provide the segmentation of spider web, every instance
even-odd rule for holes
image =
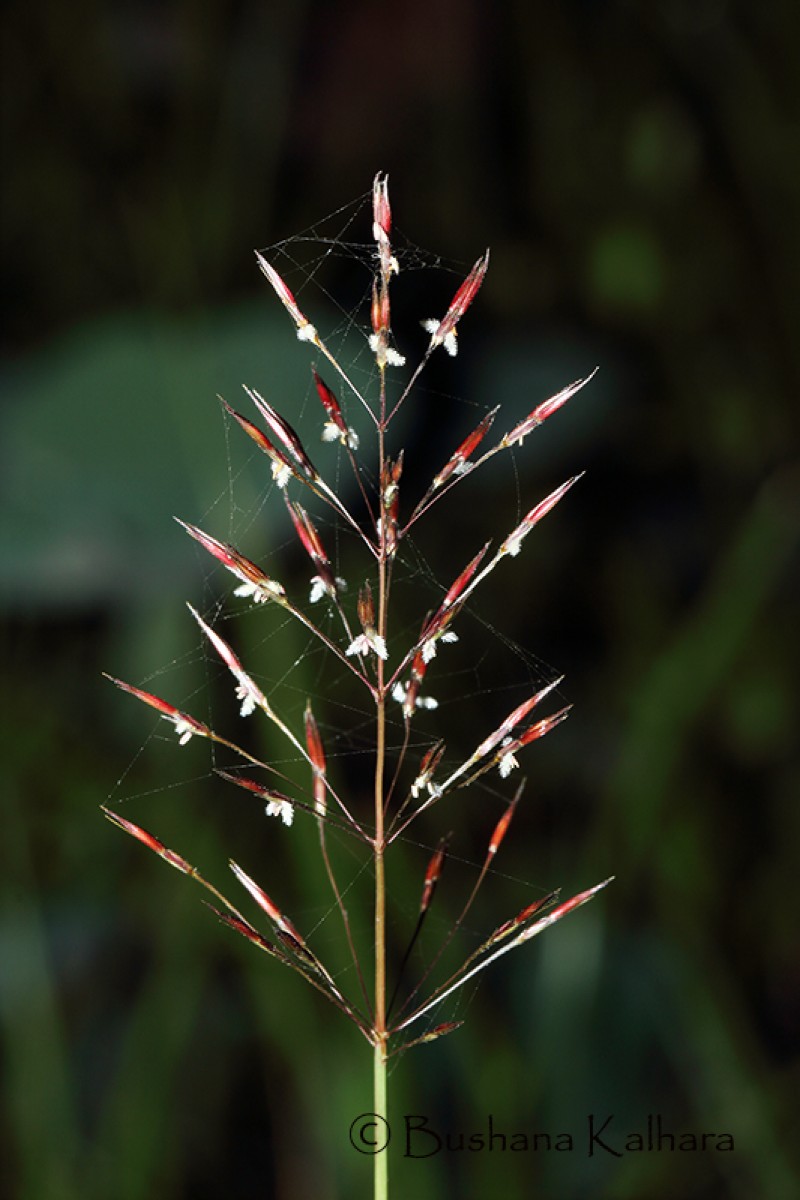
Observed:
[[[343,774],[350,789],[368,796],[366,783],[374,758],[374,705],[320,640],[273,604],[251,605],[231,598],[228,574],[198,546],[203,579],[202,599],[191,599],[207,623],[235,647],[244,667],[302,741],[302,711],[309,700],[318,720],[331,776]],[[371,230],[371,190],[295,235],[260,251],[279,273],[362,397],[376,397],[379,377],[369,342],[371,289],[376,263],[375,242],[359,238]],[[422,753],[439,738],[447,740],[447,762],[458,765],[476,748],[475,733],[459,738],[459,709],[486,710],[485,736],[522,700],[556,677],[557,672],[506,634],[485,611],[481,588],[455,621],[460,642],[441,649],[425,680],[439,700],[436,711],[419,710],[412,723],[404,771],[394,783],[396,798],[404,797]],[[329,640],[343,644],[342,620],[326,598],[311,606],[307,591],[313,567],[300,548],[266,458],[243,440],[228,418],[224,425],[227,480],[209,510],[198,517],[199,527],[241,549],[278,579]],[[392,897],[398,920],[413,928],[425,864],[442,832],[454,829],[447,867],[463,887],[480,872],[489,835],[516,788],[516,780],[500,780],[494,771],[469,790],[475,797],[466,805],[457,792],[400,836],[417,868],[417,881],[406,894]],[[394,327],[408,366],[389,370],[390,386],[398,395],[429,340],[420,325],[432,312],[408,313],[420,301],[420,279],[440,316],[469,268],[423,250],[394,226],[391,245],[400,269],[392,294]],[[231,688],[231,674],[205,639],[197,638],[191,647],[136,683],[233,738],[238,716],[222,698]],[[389,666],[417,640],[422,620],[437,607],[452,579],[436,562],[437,540],[414,530],[401,544],[391,580],[400,616],[391,630]],[[400,439],[387,445],[390,456],[414,443],[415,406],[435,406],[447,414],[439,464],[429,454],[417,475],[407,460],[401,485],[414,505],[435,472],[486,412],[459,391],[448,391],[439,370],[430,383],[423,373],[396,424]],[[312,382],[281,414],[293,424],[319,471],[364,524],[363,503],[342,444],[321,445],[318,434],[325,417]],[[288,490],[312,515],[337,577],[348,581],[341,599],[353,632],[359,631],[355,600],[372,564],[352,529],[292,481]],[[197,784],[231,788],[214,777],[214,768],[253,768],[210,743],[210,766],[149,791],[127,792],[126,779],[152,738],[170,738],[169,728],[159,720],[108,798],[115,805],[171,792],[182,798]],[[297,344],[295,354],[309,358],[336,391],[359,440],[363,488],[371,498],[377,494],[375,431],[368,415],[313,348]],[[274,734],[270,738],[266,785],[282,789],[293,800],[308,803],[309,767],[297,750]],[[345,903],[369,882],[371,858],[353,844],[345,823],[332,808],[329,828]],[[336,905],[328,890],[326,901],[291,910],[308,938],[341,939]],[[516,460],[511,450],[505,455],[505,500],[495,538],[506,537],[525,511]],[[545,892],[540,883],[503,870],[501,852],[486,875],[484,894],[500,881],[523,899]],[[298,809],[294,829],[260,817],[272,844],[297,837],[314,820]],[[447,912],[432,906],[425,950],[428,956],[460,907],[457,899]],[[241,503],[238,483],[255,468],[263,480],[256,502]],[[399,704],[389,726],[390,762],[403,746],[404,729]],[[441,523],[448,538],[448,507],[459,502],[446,495],[427,517],[430,525]],[[464,930],[478,941],[489,932],[476,905]],[[460,547],[452,562],[458,572],[481,547],[478,539]],[[507,586],[518,565],[505,563],[485,589]],[[266,552],[259,547],[259,533],[269,512],[271,530],[280,530]],[[477,817],[481,832],[462,839],[459,826]],[[176,691],[174,681],[183,671],[195,679],[189,689]],[[268,364],[264,379],[244,381],[257,390],[270,388]],[[289,575],[281,575],[283,560],[289,560]],[[264,745],[248,736],[246,746]],[[353,964],[338,968],[345,977]]]

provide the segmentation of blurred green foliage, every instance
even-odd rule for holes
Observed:
[[[797,6],[673,1],[651,7],[577,0],[554,6],[416,1],[385,14],[373,5],[207,3],[201,6],[44,1],[5,6],[4,257],[10,287],[0,421],[0,591],[4,622],[1,983],[2,1176],[18,1200],[203,1200],[367,1195],[370,1163],[349,1148],[348,1123],[370,1106],[370,1056],[345,1021],[212,920],[189,885],[105,825],[96,805],[114,802],[221,883],[238,855],[305,929],[325,913],[313,841],[280,831],[213,778],[204,746],[177,748],[168,730],[100,680],[101,669],[227,714],[228,693],[209,673],[181,599],[213,605],[224,584],[170,519],[174,514],[204,526],[306,586],[305,571],[260,460],[231,436],[214,396],[237,403],[242,382],[261,388],[314,445],[307,356],[253,265],[250,250],[298,232],[368,188],[376,169],[389,169],[398,234],[467,263],[490,240],[493,266],[453,363],[437,363],[404,432],[408,494],[424,485],[475,421],[458,397],[515,416],[599,362],[599,377],[516,456],[511,477],[495,470],[440,512],[446,535],[421,533],[417,551],[444,583],[525,504],[581,467],[589,473],[479,613],[531,654],[525,661],[469,624],[436,694],[466,743],[509,706],[492,681],[539,654],[565,672],[574,717],[529,757],[527,794],[471,934],[477,937],[530,899],[526,883],[577,890],[613,872],[617,881],[599,900],[486,978],[450,1015],[467,1018],[459,1033],[400,1059],[391,1078],[394,1113],[424,1113],[440,1130],[486,1131],[584,1130],[587,1113],[615,1114],[616,1129],[641,1129],[652,1112],[673,1129],[731,1131],[735,1154],[446,1153],[416,1161],[391,1148],[396,1195],[647,1199],[792,1196],[800,1185],[791,1127],[798,1082],[798,965],[790,885],[797,871],[799,771],[797,758],[798,314]],[[294,716],[327,682],[303,637],[266,613],[232,624],[242,655],[286,683],[285,702]],[[396,941],[412,921],[426,850],[412,845],[397,868]],[[448,300],[450,279],[412,270],[397,283],[415,320]],[[483,795],[450,814],[463,859],[480,859],[488,829]],[[351,788],[359,789],[358,735],[345,739],[335,705],[320,718]],[[362,289],[333,254],[329,289],[347,312]],[[473,877],[454,862],[441,921]],[[319,948],[334,955],[339,932],[321,924]],[[342,238],[368,239],[367,209]],[[336,846],[343,870],[358,873],[345,845]],[[265,734],[261,753],[282,754]]]

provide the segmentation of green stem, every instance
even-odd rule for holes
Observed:
[[[374,1093],[373,1110],[376,1120],[376,1139],[380,1142],[388,1135],[387,1084],[386,975],[386,939],[385,908],[386,904],[383,782],[385,751],[385,701],[382,692],[378,704],[376,777],[375,782],[375,819],[376,827],[374,849],[375,875],[375,913],[374,928],[375,950],[374,1072],[373,1081]],[[378,1149],[374,1156],[374,1200],[388,1200],[388,1144]]]
[[[373,1085],[374,1091],[373,1109],[376,1119],[376,1138],[380,1141],[389,1134],[387,1099],[386,959],[386,905],[384,803],[386,740],[386,685],[383,659],[377,657],[376,716],[376,756],[374,790],[375,835],[374,839],[375,899],[374,922],[375,984]],[[386,523],[382,496],[379,505],[382,516],[378,563],[379,594],[377,631],[385,640],[387,631],[387,580]],[[374,1200],[387,1200],[388,1196],[388,1143],[374,1154]],[[385,459],[385,380],[381,375],[381,417],[378,427],[379,457],[379,479],[382,479]]]
[[[386,1042],[383,1040],[376,1043],[374,1050],[374,1114],[376,1118],[376,1141],[380,1144],[389,1134],[387,1115],[387,1067]],[[374,1200],[388,1200],[388,1141],[374,1155]]]

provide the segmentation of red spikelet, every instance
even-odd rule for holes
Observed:
[[[305,942],[293,925],[280,911],[264,890],[232,860],[229,865],[234,874],[274,924],[279,932],[286,934],[299,946],[305,948]]]
[[[180,739],[181,744],[185,744],[192,736],[211,737],[211,730],[198,720],[153,694],[138,688],[104,672],[104,677],[113,683],[119,688],[131,694],[144,703],[153,708],[174,725]]]
[[[278,440],[307,476],[313,480],[318,480],[318,474],[305,451],[300,439],[289,423],[257,392],[245,386],[244,389]]]
[[[431,341],[431,349],[442,344],[449,335],[454,332],[459,321],[469,308],[481,286],[487,270],[489,261],[489,253],[488,248],[484,255],[477,260],[467,277],[457,291],[444,317],[439,323],[432,334]]]
[[[563,406],[566,402],[589,382],[596,375],[597,367],[591,374],[584,378],[575,381],[548,399],[536,406],[528,416],[503,437],[501,446],[510,446],[516,443],[521,444],[524,438],[545,420]]]
[[[431,486],[431,492],[441,487],[454,475],[464,474],[469,468],[469,459],[489,431],[499,408],[495,408],[485,416],[479,424],[459,446],[445,465],[435,477]]]
[[[358,438],[354,430],[347,425],[339,402],[334,392],[312,366],[312,373],[319,398],[329,418],[329,423],[323,432],[323,441],[339,440],[343,445],[355,450],[358,445]]]
[[[497,851],[505,836],[515,811],[518,801],[516,796],[508,806],[496,825],[489,843],[487,854],[493,856]]]
[[[266,576],[258,566],[227,543],[215,538],[196,527],[176,517],[175,520],[201,545],[245,585],[244,589],[237,589],[237,594],[251,594],[258,601],[269,599],[281,601],[286,594],[282,585]]]
[[[228,413],[257,445],[265,453],[269,456],[273,463],[273,471],[277,479],[292,476],[300,480],[304,478],[287,455],[272,443],[268,437],[250,421],[231,407],[225,400],[220,397],[221,402]]]
[[[449,839],[445,838],[441,840],[426,869],[420,905],[420,915],[424,914],[432,902],[436,887],[441,876],[446,856]]]
[[[157,838],[141,827],[105,807],[101,806],[104,815],[114,824],[136,839],[182,873],[189,875],[194,874],[194,869],[188,862],[175,852],[169,849]]]
[[[293,294],[277,271],[260,253],[256,252],[256,258],[260,269],[270,283],[289,314],[297,326],[297,335],[299,339],[318,344],[316,330],[301,311]]]
[[[515,557],[519,552],[523,540],[532,529],[563,497],[570,488],[582,477],[580,473],[566,481],[531,509],[523,520],[504,541],[500,548],[500,554],[509,554]]]
[[[313,787],[315,810],[319,816],[324,816],[327,808],[327,800],[325,783],[326,771],[326,762],[323,745],[319,732],[318,727],[309,702],[306,707],[304,719],[305,725],[306,745],[313,772]]]

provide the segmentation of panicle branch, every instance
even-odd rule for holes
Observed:
[[[462,788],[494,765],[500,764],[503,758],[534,739],[532,735],[523,740],[530,731],[526,731],[526,735],[512,739],[512,732],[547,695],[562,682],[562,677],[547,685],[514,709],[488,737],[483,740],[469,758],[438,786],[424,803],[415,812],[414,817],[458,784]],[[539,731],[536,736],[541,737],[565,717],[569,709],[563,709],[558,713],[535,725]],[[509,772],[501,770],[503,776]]]
[[[418,1037],[406,1042],[392,1050],[389,1057],[394,1057],[416,1046],[426,1044],[436,1040],[440,1037],[459,1029],[465,1023],[462,1021],[452,1021],[439,1024],[431,1030]]]
[[[525,925],[510,942],[494,950],[470,968],[466,969],[472,960],[468,960],[442,988],[436,990],[425,1003],[393,1028],[393,1033],[399,1032],[419,1019],[459,988],[505,954],[536,936],[574,910],[590,900],[613,880],[613,876],[591,888],[574,896],[535,922]],[[532,906],[525,910],[530,914]],[[544,898],[540,905],[546,902],[548,898]],[[489,941],[484,947],[491,946]]]
[[[258,567],[231,546],[216,539],[176,517],[176,521],[196,540],[236,576],[245,582],[233,591],[235,596],[251,598],[256,604],[272,600],[296,619],[317,638],[374,694],[374,687],[364,673],[354,666],[343,652],[325,633],[288,599],[282,585],[264,575]],[[301,507],[287,500],[287,505],[301,540],[318,568],[318,574],[312,581],[310,599],[313,603],[323,594],[330,594],[337,606],[349,638],[347,620],[338,602],[338,588],[342,582],[333,576],[330,565],[313,526]],[[298,528],[298,519],[302,529]]]
[[[231,864],[235,874],[274,923],[282,945],[275,945],[259,934],[230,901],[191,864],[142,827],[124,818],[104,805],[100,807],[108,820],[150,849],[170,865],[195,881],[215,898],[227,912],[222,912],[213,905],[209,905],[221,921],[238,932],[257,947],[296,971],[350,1018],[367,1038],[371,1040],[368,1026],[362,1015],[344,998],[327,971],[293,927],[261,889],[235,864]]]
[[[408,996],[401,1010],[401,1014],[407,1010],[435,968],[456,934],[463,925],[486,875],[490,865],[507,831],[524,786],[524,781],[519,787],[513,799],[496,825],[489,843],[486,856],[480,873],[459,916],[452,926],[425,970]],[[484,943],[458,970],[462,970],[487,947]],[[441,873],[441,867],[436,876]]]
[[[309,968],[324,981],[327,993],[359,1024],[363,1025],[363,1021],[344,997],[330,974],[288,917],[282,913],[267,894],[238,864],[231,860],[229,865],[238,881],[244,886],[256,903],[266,914],[274,926],[277,935],[282,944],[304,967]]]

